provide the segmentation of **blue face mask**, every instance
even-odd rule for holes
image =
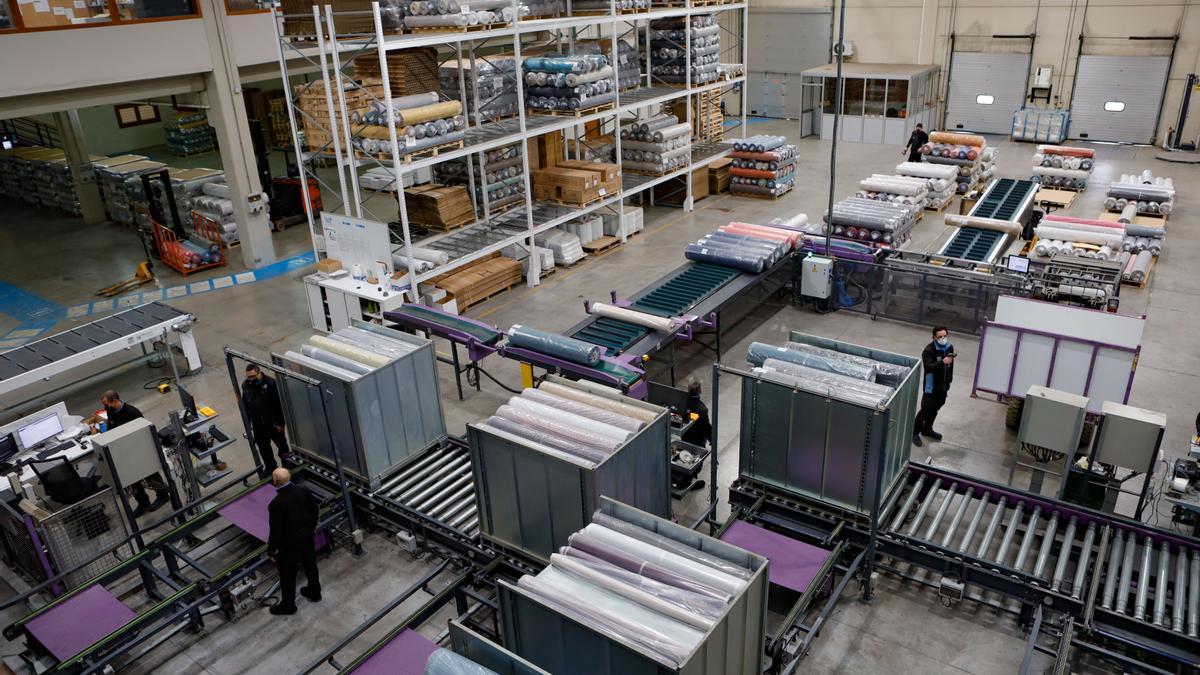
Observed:
[[[936,338],[936,342],[938,346],[943,347],[948,346],[948,336],[945,336]]]

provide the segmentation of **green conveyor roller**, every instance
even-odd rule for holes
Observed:
[[[991,187],[970,213],[971,216],[989,218],[1014,222],[1018,214],[1018,210],[1031,192],[1037,189],[1037,185],[1031,181],[1006,178],[1001,178]]]
[[[1002,232],[971,227],[961,227],[950,242],[941,250],[941,255],[970,261],[981,262],[985,261],[989,253],[999,239],[1005,236]]]

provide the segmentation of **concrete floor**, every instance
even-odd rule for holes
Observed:
[[[1009,673],[1018,670],[1024,642],[1011,617],[975,607],[943,608],[932,592],[885,575],[873,603],[858,602],[858,589],[852,584],[801,668],[832,673],[904,672]],[[553,275],[537,287],[511,290],[473,309],[471,315],[504,327],[519,322],[562,331],[582,318],[582,300],[604,296],[610,288],[624,295],[642,288],[682,261],[681,246],[733,218],[756,223],[802,211],[817,217],[826,203],[829,143],[807,139],[800,143],[799,186],[778,202],[718,196],[701,200],[693,213],[661,208],[647,209],[645,231],[614,252]],[[140,672],[202,673],[291,672],[321,652],[403,589],[433,563],[414,560],[380,535],[367,539],[368,556],[356,560],[343,551],[322,561],[326,599],[319,609],[303,603],[299,615],[280,620],[258,609],[230,627],[214,618],[208,636],[181,635],[135,669]],[[1166,462],[1185,454],[1200,395],[1200,353],[1194,347],[1200,300],[1186,262],[1200,255],[1200,232],[1189,223],[1200,210],[1200,196],[1186,189],[1200,178],[1200,168],[1154,161],[1154,149],[1099,146],[1095,184],[1142,168],[1173,177],[1180,190],[1167,244],[1149,289],[1122,289],[1122,312],[1149,316],[1130,404],[1163,412],[1169,418],[1163,449]],[[298,270],[270,280],[172,301],[199,317],[196,332],[206,369],[182,381],[195,396],[226,414],[226,430],[233,430],[234,397],[221,353],[222,344],[261,355],[297,344],[311,333]],[[118,241],[126,231],[103,226],[81,256],[64,256],[61,241],[79,234],[79,223],[53,214],[23,214],[16,227],[0,228],[0,279],[58,303],[80,302],[96,287],[126,274],[132,265]],[[913,458],[989,480],[1006,481],[1016,437],[1003,426],[1003,405],[966,395],[978,345],[974,337],[951,336],[959,353],[958,378],[937,425],[947,440],[913,449]],[[726,345],[724,363],[738,366],[751,339],[780,344],[792,329],[907,354],[917,354],[928,340],[928,329],[844,312],[825,315],[783,304],[759,309],[760,325],[735,345]],[[93,410],[100,390],[115,385],[157,422],[177,401],[139,388],[163,372],[138,365],[65,396],[72,410]],[[839,146],[838,196],[853,192],[859,179],[874,172],[888,173],[902,159],[897,148],[847,143]],[[440,368],[445,414],[451,433],[461,433],[466,423],[489,415],[509,395],[485,380],[483,390],[456,401],[450,369]],[[720,497],[736,474],[738,409],[732,378],[726,378],[720,397]],[[993,139],[1000,148],[999,175],[1025,177],[1034,146]],[[917,227],[909,247],[921,251],[946,234],[940,215],[930,213]],[[1068,213],[1090,218],[1100,211],[1103,190],[1085,192]],[[351,657],[416,605],[412,600],[371,633],[354,642],[343,654]],[[519,381],[517,366],[494,358],[484,364],[495,377],[513,386]],[[680,374],[709,378],[709,355],[687,358]],[[243,441],[222,455],[235,469],[249,468],[249,453]],[[794,123],[771,122],[752,125],[750,133],[794,133]],[[677,515],[699,513],[703,496],[695,492],[676,506]],[[1147,519],[1169,526],[1169,508],[1160,504],[1162,514]],[[426,634],[435,636],[445,624],[440,620],[427,622]]]

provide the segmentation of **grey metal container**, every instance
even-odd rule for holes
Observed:
[[[876,481],[880,458],[883,462],[881,500],[885,500],[908,461],[922,375],[920,359],[799,333],[792,331],[789,340],[912,368],[889,400],[877,408],[794,388],[751,375],[742,378],[740,453],[741,478],[868,516],[874,506]]]
[[[653,516],[607,498],[601,498],[599,512],[630,522],[718,557],[754,570],[748,584],[733,601],[725,614],[707,634],[685,662],[677,668],[662,663],[636,645],[617,641],[557,612],[526,593],[516,585],[498,581],[501,635],[507,648],[549,672],[577,675],[702,675],[757,675],[763,671],[763,645],[768,599],[768,563],[767,559],[667,520]]]
[[[546,671],[541,669],[466,627],[457,620],[451,620],[448,625],[450,649],[456,653],[500,675],[551,675]]]
[[[510,434],[496,433],[468,424],[467,430],[475,479],[481,532],[486,539],[544,562],[574,533],[589,523],[601,494],[662,517],[670,517],[669,424],[666,409],[623,396],[611,388],[552,376],[548,381],[618,400],[630,405],[657,412],[657,417],[593,470],[541,453]]]
[[[295,362],[280,354],[272,354],[273,363],[322,381],[328,422],[322,412],[320,394],[316,389],[289,378],[277,378],[293,451],[330,467],[334,466],[335,448],[348,477],[376,489],[384,479],[403,466],[408,460],[445,437],[446,431],[437,375],[434,346],[429,340],[369,323],[356,321],[354,326],[418,348],[354,380],[348,381]]]

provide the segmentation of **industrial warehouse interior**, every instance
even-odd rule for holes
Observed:
[[[911,673],[1200,673],[1200,296],[1188,262],[1200,242],[1200,0],[332,0],[13,0],[0,7],[0,439],[0,673],[337,673],[413,675]]]

